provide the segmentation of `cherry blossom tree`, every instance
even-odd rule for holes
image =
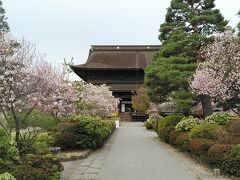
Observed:
[[[104,84],[102,85],[94,85],[90,83],[89,84],[85,83],[79,83],[78,86],[79,94],[79,98],[80,102],[78,104],[78,110],[77,114],[79,114],[89,116],[99,116],[104,118],[109,116],[113,113],[118,111],[118,107],[119,99],[115,98],[112,94],[112,93],[109,89],[110,87]]]
[[[72,114],[75,110],[74,101],[76,101],[77,95],[72,86],[65,81],[61,71],[58,70],[45,60],[43,56],[36,52],[35,48],[31,43],[24,40],[20,41],[20,42],[16,40],[8,34],[1,34],[0,37],[0,111],[3,115],[6,121],[10,123],[10,116],[14,120],[16,135],[16,141],[18,144],[21,137],[20,131],[22,122],[32,113],[34,109],[47,113],[51,113],[54,117],[61,116],[66,116]],[[1,120],[0,124],[7,132],[8,130],[5,124]]]
[[[234,97],[238,97],[238,101],[240,98],[240,39],[233,34],[232,31],[228,30],[221,36],[217,37],[214,43],[210,45],[203,51],[205,62],[199,64],[199,66],[191,81],[191,89],[199,95],[208,95],[213,98],[220,101],[227,103],[227,99],[228,100]],[[234,111],[239,114],[239,111]]]

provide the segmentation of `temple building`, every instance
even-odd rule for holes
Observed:
[[[155,53],[159,50],[160,46],[155,45],[147,46],[149,45],[129,46],[97,46],[93,45],[90,50],[88,58],[86,63],[79,65],[75,65],[71,67],[76,74],[82,79],[88,83],[91,83],[95,85],[103,84],[107,84],[111,87],[110,89],[115,97],[120,98],[119,112],[123,113],[135,111],[132,108],[132,104],[131,97],[138,87],[142,86],[144,82],[144,70],[152,60]]]

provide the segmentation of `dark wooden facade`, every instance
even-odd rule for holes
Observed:
[[[106,84],[110,86],[114,96],[121,99],[119,111],[124,112],[132,111],[131,97],[136,89],[141,86],[144,82],[144,70],[148,65],[151,61],[155,53],[159,50],[160,46],[149,46],[92,46],[89,52],[89,56],[86,63],[79,65],[75,65],[71,67],[76,74],[85,81],[96,85],[102,84]]]

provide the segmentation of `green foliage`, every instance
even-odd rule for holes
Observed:
[[[183,117],[182,115],[170,115],[168,116],[167,116],[158,120],[158,130],[160,130],[162,128],[170,126],[174,126],[175,127],[178,122],[180,122]]]
[[[174,129],[175,131],[175,127],[178,122],[182,119],[182,116],[180,115],[170,115],[160,119],[157,124],[158,125],[157,130],[159,136],[163,141],[168,142],[169,142],[169,135]]]
[[[178,130],[179,132],[183,131],[189,131],[194,127],[200,123],[200,120],[197,118],[191,117],[193,116],[188,116],[190,117],[185,117],[177,124],[175,128],[177,132]]]
[[[57,127],[57,126],[60,121],[59,119],[49,115],[36,112],[33,112],[33,115],[30,115],[25,121],[23,125],[23,126],[27,127],[31,126],[32,127],[39,127],[44,130],[49,131],[56,131]]]
[[[224,144],[217,144],[215,145],[214,145],[209,149],[207,154],[208,156],[208,158],[207,159],[210,164],[213,164],[219,166],[222,162],[222,160],[225,154],[229,153],[231,149],[232,145]]]
[[[33,147],[35,151],[36,154],[40,154],[41,155],[50,153],[49,148],[50,146],[54,144],[55,139],[52,137],[54,136],[52,136],[47,133],[42,133],[38,135],[35,142],[34,141]]]
[[[189,134],[190,139],[210,139],[215,140],[217,138],[217,134],[219,127],[220,126],[213,124],[203,123],[201,124],[196,126],[192,128]]]
[[[9,173],[3,173],[5,174],[0,174],[0,180],[16,180],[16,178],[15,178]]]
[[[2,1],[0,0],[0,32],[3,31],[8,31],[9,29],[9,27],[7,21],[6,22],[7,18],[5,16],[5,11],[3,7],[2,6]]]
[[[232,157],[240,157],[240,144],[236,144],[238,145],[234,145],[232,148],[230,153]]]
[[[26,179],[31,180],[48,180],[48,179],[52,180],[56,180],[60,178],[61,172],[62,170],[63,172],[63,167],[61,164],[59,159],[55,157],[51,154],[41,155],[37,155],[29,154],[25,156],[25,157],[21,159],[21,163],[15,171],[13,171],[13,174],[17,179],[22,180]]]
[[[132,105],[134,109],[135,110],[139,112],[143,112],[145,113],[148,109],[150,105],[150,100],[148,96],[147,91],[148,91],[147,88],[143,87],[141,87],[136,90],[136,94],[133,96],[132,97]]]
[[[157,121],[163,117],[160,116],[153,116],[149,117],[150,118],[146,121],[144,122],[146,123],[144,123],[146,127],[148,130],[153,129],[155,130],[157,125]]]
[[[87,117],[79,116],[75,116],[77,117],[73,117],[71,121],[75,123],[70,126],[65,128],[65,129],[60,130],[56,137],[56,144],[62,147],[62,149],[83,149],[87,148],[94,149],[101,147],[104,142],[107,138],[113,131],[115,127],[115,122],[111,120],[100,120],[99,118]]]
[[[156,54],[151,64],[145,69],[145,83],[149,90],[149,95],[152,102],[163,102],[170,99],[177,104],[177,112],[182,112],[186,115],[190,114],[190,109],[193,102],[194,96],[189,90],[189,86],[188,81],[194,72],[197,66],[196,62],[201,60],[200,49],[205,45],[213,41],[212,34],[220,32],[223,32],[228,22],[225,21],[219,10],[215,9],[214,0],[208,1],[193,1],[171,0],[171,6],[168,8],[164,23],[160,26],[160,34],[159,38],[162,42],[162,46],[158,54]]]
[[[204,159],[207,155],[207,153],[210,147],[211,147],[215,144],[214,143],[212,140],[206,139],[191,139],[189,143],[189,148],[191,152],[192,153],[199,156]]]
[[[14,168],[19,161],[19,157],[18,150],[17,150],[15,141],[10,137],[1,129],[0,130],[0,173],[10,172],[10,171],[14,169]]]
[[[221,113],[223,112],[219,113],[215,113],[210,116],[209,116],[204,120],[207,122],[211,124],[223,125],[227,125],[231,122],[230,121],[237,118],[237,115],[231,113],[225,112]]]
[[[240,119],[235,119],[237,120],[233,120],[229,123],[228,130],[233,133],[240,133]]]
[[[235,157],[234,158],[231,154],[227,154],[223,157],[222,162],[220,165],[221,169],[224,173],[230,174],[228,175],[233,175],[237,177],[240,177],[240,158],[239,156]]]

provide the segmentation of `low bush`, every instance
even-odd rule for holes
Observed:
[[[236,144],[238,145],[234,145],[231,150],[230,155],[233,157],[240,157],[240,144]]]
[[[240,133],[234,133],[230,132],[225,130],[227,129],[222,128],[218,130],[217,136],[216,143],[221,144],[230,144],[234,145],[235,144],[239,144],[240,140]]]
[[[151,130],[149,129],[154,129],[155,131],[157,123],[157,122],[160,118],[161,120],[161,116],[151,116],[148,120],[144,122],[146,129]]]
[[[169,126],[161,128],[160,128],[158,133],[159,133],[160,140],[161,138],[163,141],[168,143],[169,141],[169,136],[171,132],[175,130],[175,127],[173,126]]]
[[[200,123],[200,120],[197,118],[195,118],[191,116],[187,117],[183,117],[181,121],[177,124],[175,128],[177,132],[178,131],[180,132],[183,131],[189,131],[194,127]]]
[[[233,120],[229,123],[228,130],[233,133],[240,133],[240,119],[236,119],[234,120]]]
[[[214,140],[217,139],[217,134],[220,127],[218,125],[214,124],[203,123],[201,124],[196,126],[192,129],[191,130],[189,134],[190,139],[210,139]]]
[[[176,144],[179,150],[180,149],[182,151],[189,151],[189,142],[188,133],[184,132],[183,134],[183,132],[177,137],[176,142]]]
[[[169,143],[175,146],[176,145],[176,141],[179,136],[180,136],[182,132],[179,132],[175,130],[174,130],[170,132],[169,137]]]
[[[239,156],[235,157],[230,154],[226,154],[222,159],[222,163],[221,163],[220,167],[223,172],[227,174],[237,176],[235,177],[240,177],[240,158]]]
[[[204,120],[207,122],[211,124],[223,125],[227,125],[229,124],[231,120],[233,120],[237,118],[237,115],[236,115],[232,113],[227,112],[223,112],[219,113],[220,112],[216,113],[215,113],[210,116],[209,116]]]
[[[196,155],[200,156],[200,158],[205,158],[207,155],[207,153],[210,147],[214,145],[214,142],[212,140],[206,139],[192,139],[191,141],[190,139],[189,145],[189,149],[191,152],[192,153]]]
[[[41,155],[50,153],[49,147],[53,145],[55,141],[55,140],[52,136],[47,133],[42,133],[38,135],[37,136],[35,142],[34,141],[33,146],[35,153]]]
[[[17,147],[16,149],[16,144],[14,140],[9,136],[7,135],[3,129],[0,129],[0,174],[3,173],[7,172],[11,172],[19,162],[19,155]]]
[[[64,129],[62,129],[57,133],[56,138],[56,145],[60,145],[62,149],[87,149],[85,148],[95,149],[100,147],[110,134],[111,134],[115,127],[115,122],[111,120],[101,120],[97,118],[92,118],[86,117],[86,119],[83,118],[85,117],[80,116],[78,120],[78,117],[74,117],[72,122],[76,122],[73,125],[69,126]]]
[[[170,115],[160,119],[157,124],[158,125],[157,130],[159,137],[165,142],[169,142],[169,138],[170,132],[174,131],[175,129],[176,124],[181,120],[183,116],[179,115]]]
[[[16,180],[15,176],[14,178],[10,173],[3,173],[5,174],[0,174],[0,180]]]
[[[209,149],[207,154],[208,156],[208,158],[207,159],[210,164],[213,164],[218,166],[222,163],[222,159],[226,153],[229,153],[231,149],[232,145],[224,144],[217,144],[215,145],[214,145]]]
[[[180,122],[183,117],[184,116],[178,115],[170,115],[168,116],[167,116],[163,118],[161,118],[158,122],[158,130],[162,128],[170,126],[174,126],[175,127],[178,122]]]
[[[51,154],[42,155],[38,155],[29,154],[27,155],[21,159],[21,163],[12,174],[19,180],[26,180],[24,179],[33,180],[50,180],[48,179],[56,180],[60,178],[61,172],[62,170],[63,172],[63,167],[61,164],[59,159],[55,157]]]

